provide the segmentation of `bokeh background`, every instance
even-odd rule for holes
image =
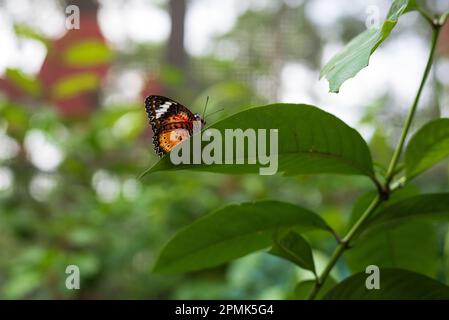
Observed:
[[[61,1],[57,0],[0,0],[0,298],[82,299],[121,298],[213,298],[288,299],[297,281],[312,276],[266,253],[258,253],[214,269],[177,276],[163,276],[151,273],[151,269],[163,244],[179,229],[214,209],[228,203],[262,199],[278,199],[299,204],[318,212],[337,230],[344,231],[355,199],[372,187],[365,178],[329,176],[324,177],[234,176],[192,172],[158,173],[139,181],[138,176],[157,159],[151,144],[151,133],[143,106],[144,96],[151,94],[168,95],[200,113],[209,95],[209,111],[225,109],[207,119],[209,123],[248,107],[275,102],[311,103],[334,114],[360,131],[371,146],[379,169],[387,163],[401,128],[404,115],[414,96],[427,58],[430,29],[415,12],[401,19],[391,38],[374,54],[369,67],[343,85],[340,94],[329,94],[326,80],[319,81],[319,68],[349,40],[367,27],[373,14],[383,19],[391,2],[387,0],[352,1],[343,0],[102,0]],[[414,128],[434,117],[449,116],[449,28],[444,29],[438,49],[438,59],[425,91]],[[447,225],[433,226],[428,241],[432,246],[425,258],[416,268],[449,283]],[[447,161],[416,180],[416,189],[428,192],[449,189]],[[334,245],[328,238],[312,235],[318,267],[323,266]],[[65,288],[65,269],[71,263],[81,268],[81,290],[71,292]],[[65,7],[72,3],[81,8],[80,30],[65,29]],[[430,12],[448,11],[449,1],[426,1]],[[332,275],[339,280],[348,274],[348,265],[342,260]]]

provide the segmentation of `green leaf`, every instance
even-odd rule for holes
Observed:
[[[417,0],[409,0],[408,3],[406,10],[403,12],[406,13],[412,11],[418,10],[420,9],[420,5],[419,5]]]
[[[346,253],[347,261],[351,270],[356,272],[371,264],[383,267],[398,267],[430,275],[435,275],[437,267],[437,252],[438,244],[436,230],[430,221],[415,221],[411,218],[426,217],[430,220],[437,218],[440,211],[444,209],[445,204],[440,202],[446,195],[434,197],[430,195],[416,195],[418,191],[415,186],[409,185],[394,193],[391,198],[376,211],[371,219],[366,222],[360,230],[361,236],[355,243],[353,248]],[[364,211],[374,197],[375,193],[368,193],[359,198],[353,210],[353,221]],[[430,215],[422,215],[422,209],[429,210]]]
[[[6,299],[22,299],[28,296],[42,284],[43,279],[42,275],[38,270],[34,270],[32,271],[26,271],[10,277],[3,285],[2,292],[2,296]]]
[[[309,295],[315,284],[315,280],[306,280],[299,283],[298,284],[295,288],[294,293],[292,297],[292,299],[303,300],[307,299]],[[321,288],[316,297],[317,300],[323,299],[327,292],[331,290],[337,283],[332,277],[328,276],[325,281]]]
[[[364,271],[367,265],[374,265],[385,268],[388,267],[400,268],[421,273],[430,276],[436,276],[438,265],[438,239],[435,226],[431,222],[413,221],[404,224],[394,225],[387,228],[383,228],[356,242],[352,248],[346,252],[345,256],[348,265],[352,272],[357,272]]]
[[[100,79],[97,74],[91,73],[81,73],[83,74],[72,75],[64,78],[60,80],[54,85],[52,89],[52,93],[55,98],[69,98],[77,95],[81,93],[95,90],[99,87],[100,83]]]
[[[35,40],[40,42],[46,46],[47,48],[50,46],[50,42],[45,36],[38,32],[33,28],[27,25],[23,24],[15,24],[14,27],[14,31],[17,36],[21,37]]]
[[[330,291],[325,297],[325,299],[334,300],[426,300],[449,299],[449,287],[433,279],[421,274],[400,269],[381,268],[380,271],[380,289],[367,290],[365,283],[369,275],[363,272],[351,276],[343,281]]]
[[[294,263],[300,267],[312,271],[315,275],[315,266],[311,248],[309,244],[302,236],[297,233],[289,231],[286,235],[282,235],[276,234],[274,238],[274,243],[272,249],[268,252],[271,254],[290,261]]]
[[[64,53],[63,58],[66,63],[73,66],[80,67],[84,67],[93,66],[110,62],[113,56],[112,52],[106,44],[102,42],[90,40],[91,41],[84,41],[76,43],[69,47]]]
[[[425,219],[431,221],[449,221],[449,193],[442,193],[438,194],[427,194],[419,195],[407,198],[387,206],[378,212],[370,219],[366,223],[363,228],[364,232],[372,231],[384,227],[388,226],[394,223],[400,223],[405,221],[409,221],[413,218]]]
[[[266,106],[249,109],[236,114],[216,123],[210,127],[219,130],[224,140],[225,136],[225,129],[241,129],[245,131],[249,129],[278,129],[278,172],[288,175],[333,173],[334,174],[360,175],[373,176],[373,166],[370,152],[367,145],[359,133],[334,116],[316,107],[302,104],[275,104]],[[267,167],[257,160],[257,164],[248,164],[248,152],[245,152],[244,164],[232,164],[190,165],[186,164],[176,165],[172,164],[169,155],[163,158],[147,171],[143,174],[164,170],[180,170],[184,169],[235,174],[258,173],[260,167]],[[222,162],[226,159],[223,151]],[[244,149],[248,151],[247,142]],[[190,142],[191,138],[184,143]]]
[[[39,96],[42,92],[41,84],[38,80],[28,75],[17,69],[7,68],[5,74],[7,79],[16,86],[27,93],[35,97]]]
[[[320,74],[320,78],[324,77],[328,79],[331,92],[338,93],[341,86],[345,81],[353,77],[362,69],[368,66],[371,55],[382,42],[388,37],[395,26],[400,16],[406,12],[414,9],[414,4],[407,0],[395,0],[392,4],[386,19],[380,29],[371,28],[362,33],[349,42],[341,52],[336,55],[325,65]]]
[[[361,216],[364,212],[370,205],[377,195],[377,191],[372,191],[363,194],[357,199],[353,207],[348,225],[348,231]],[[378,212],[383,208],[399,201],[419,194],[419,189],[415,185],[409,184],[404,187],[398,190],[391,195],[388,201],[381,204],[377,210]]]
[[[166,273],[187,272],[215,266],[243,256],[252,252],[264,249],[272,243],[272,238],[275,232],[283,228],[292,228],[300,233],[311,230],[321,230],[332,232],[332,230],[320,216],[304,208],[288,203],[273,201],[262,201],[264,202],[247,203],[236,205],[230,205],[216,211],[200,219],[176,234],[174,238],[168,243],[162,251],[154,269],[155,272]]]
[[[449,156],[449,118],[434,120],[425,125],[413,136],[408,145],[405,153],[406,175],[408,179],[409,179],[428,169],[440,161]]]

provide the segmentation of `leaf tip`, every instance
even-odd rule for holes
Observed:
[[[157,274],[166,274],[170,273],[164,265],[165,264],[161,263],[160,259],[156,259],[158,260],[156,261],[151,269],[151,272]]]
[[[329,93],[339,94],[340,90],[340,87],[336,88],[334,88],[330,86],[329,91]]]

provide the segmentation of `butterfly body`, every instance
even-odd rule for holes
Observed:
[[[192,113],[188,108],[173,100],[162,96],[152,95],[145,99],[145,108],[149,118],[149,121],[153,131],[153,144],[156,152],[160,157],[171,151],[176,145],[190,137],[193,133],[194,125],[195,121],[199,121],[202,125],[206,124],[199,114]]]

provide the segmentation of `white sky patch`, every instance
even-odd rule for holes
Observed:
[[[375,0],[367,1],[341,0],[337,1],[333,0],[315,0],[307,2],[305,9],[308,16],[318,27],[330,27],[337,21],[346,17],[356,17],[363,21],[369,16],[366,10],[369,6],[378,6],[381,13],[381,19],[383,19],[389,7],[391,2],[387,0]]]
[[[193,55],[199,56],[208,54],[212,48],[211,47],[211,41],[213,37],[230,31],[236,22],[240,13],[238,1],[236,0],[228,0],[224,1],[220,0],[197,0],[191,2],[186,18],[186,36],[185,43],[187,51]]]
[[[303,64],[297,63],[289,63],[284,66],[281,75],[281,88],[280,92],[283,102],[292,102],[296,103],[300,101],[302,103],[311,104],[315,104],[317,101],[310,95],[311,89],[311,83],[310,79],[316,76],[315,72]]]
[[[449,59],[447,58],[443,59],[442,57],[438,62],[436,66],[436,72],[438,80],[444,85],[447,86],[449,86]]]
[[[41,43],[35,40],[19,39],[17,42],[16,49],[14,55],[14,57],[10,60],[15,61],[9,65],[21,70],[25,73],[33,75],[37,74],[40,70],[46,57],[47,51],[46,47]]]
[[[13,57],[13,52],[10,50],[15,46],[14,42],[14,38],[11,31],[9,22],[5,14],[0,10],[0,37],[2,44],[2,50],[0,50],[0,75],[2,75],[7,67],[10,66],[10,62]]]
[[[62,161],[64,156],[62,151],[58,145],[50,137],[40,130],[33,129],[27,132],[24,143],[28,156],[33,165],[42,171],[50,172],[55,171]]]
[[[427,0],[426,3],[432,11],[437,13],[441,14],[448,11],[449,9],[449,0]]]
[[[65,15],[64,10],[57,2],[50,0],[16,0],[12,1],[5,1],[5,9],[12,17],[16,23],[22,23],[32,27],[37,31],[42,33],[48,37],[53,38],[59,37],[63,35],[65,31],[64,25],[65,21]]]
[[[418,36],[410,33],[406,33],[392,41],[388,41],[371,56],[370,65],[343,84],[339,94],[329,93],[329,87],[327,79],[318,80],[319,70],[311,70],[300,64],[287,64],[282,73],[281,101],[301,103],[312,103],[340,118],[351,126],[360,128],[358,122],[363,113],[364,107],[372,101],[387,93],[391,94],[395,103],[391,108],[407,109],[410,105],[418,87],[425,65],[428,54],[428,45]],[[343,45],[330,44],[325,45],[322,66],[336,53],[340,51]],[[420,103],[424,105],[430,96],[429,89],[427,85]],[[366,138],[372,134],[370,128],[362,128],[362,135]]]
[[[34,75],[38,73],[41,68],[47,53],[46,47],[40,42],[35,40],[23,38],[17,38],[14,32],[14,24],[24,25],[33,29],[47,37],[52,38],[60,37],[64,34],[65,30],[64,26],[65,18],[63,10],[55,1],[43,0],[17,0],[13,1],[5,1],[4,7],[0,9],[0,38],[2,42],[2,47],[0,51],[0,75],[3,75],[6,68],[17,68],[28,74]]]
[[[360,71],[355,77],[350,79],[342,85],[340,93],[336,94],[320,92],[322,100],[329,102],[330,105],[343,105],[354,107],[362,108],[370,101],[388,92],[399,102],[399,107],[404,106],[408,106],[417,89],[422,74],[427,53],[423,43],[415,36],[409,37],[405,36],[400,39],[387,43],[376,51],[371,57],[369,66]],[[328,89],[328,85],[327,80],[322,80],[319,85],[325,84],[326,92]],[[409,48],[404,51],[403,48]]]
[[[43,64],[47,51],[46,47],[41,43],[35,40],[16,37],[13,28],[12,22],[4,13],[0,11],[0,38],[2,42],[2,48],[0,51],[0,75],[3,75],[7,68],[16,68],[28,74],[37,74]]]
[[[391,1],[387,0],[372,0],[368,1],[338,0],[340,1],[330,0],[315,0],[311,1],[308,1],[305,7],[305,11],[308,17],[317,27],[322,38],[329,41],[339,39],[344,26],[339,22],[345,18],[351,17],[365,22],[369,21],[373,8],[378,8],[380,23],[382,22],[386,15],[391,4]]]
[[[162,42],[167,40],[170,30],[170,18],[167,12],[161,8],[154,2],[143,0],[134,0],[130,1],[101,1],[102,5],[99,12],[99,21],[101,29],[106,38],[113,43],[118,45],[122,44],[128,40],[135,42]]]
[[[400,103],[396,107],[401,107],[405,110],[408,110],[417,92],[425,67],[429,53],[429,46],[426,40],[414,34],[407,33],[386,44],[381,56],[372,69],[376,72],[375,77],[379,78],[381,73],[386,78],[384,83],[387,83],[393,96]],[[430,97],[430,81],[428,81],[420,101],[421,105],[426,104]],[[382,82],[377,84],[381,86]]]

